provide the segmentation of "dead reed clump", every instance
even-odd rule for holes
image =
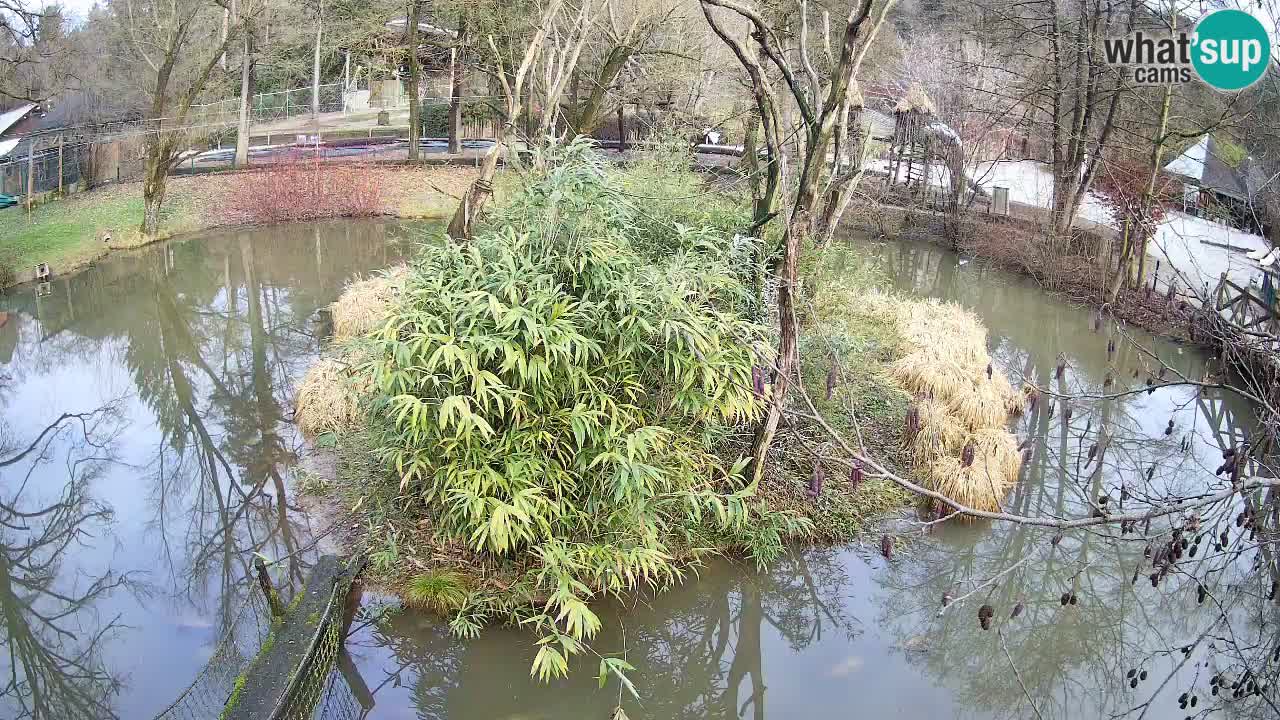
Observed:
[[[345,340],[366,335],[379,328],[391,314],[393,304],[397,295],[403,288],[408,275],[408,268],[402,264],[372,277],[355,280],[348,285],[340,297],[332,306],[332,315],[335,341]]]
[[[968,436],[964,444],[973,448],[973,459],[968,465],[964,465],[963,458],[952,455],[941,455],[925,467],[929,483],[933,489],[962,504],[982,510],[995,512],[1001,510],[1001,501],[1018,478],[1022,459],[1012,434],[1002,430],[984,430]]]
[[[926,467],[936,458],[945,455],[955,455],[961,450],[968,436],[965,428],[957,419],[952,416],[943,404],[934,399],[920,397],[915,404],[917,415],[918,430],[910,440],[913,461],[917,466]]]
[[[310,367],[299,386],[296,398],[295,420],[304,434],[312,437],[327,432],[334,432],[354,427],[360,418],[360,398],[369,387],[354,374],[354,364],[335,358],[322,358]]]
[[[890,365],[890,375],[917,398],[914,406],[917,429],[908,436],[914,467],[932,488],[966,505],[987,511],[998,511],[1002,500],[1019,475],[1021,459],[1014,437],[1006,430],[1009,416],[1023,411],[1028,397],[1014,389],[1002,372],[994,368],[986,349],[986,330],[973,314],[956,305],[935,300],[915,302],[878,297],[872,301],[879,311],[895,313],[906,353]]]

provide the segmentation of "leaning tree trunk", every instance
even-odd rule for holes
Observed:
[[[506,137],[514,130],[521,114],[522,96],[526,75],[537,60],[550,27],[561,7],[563,0],[550,0],[542,15],[538,29],[526,47],[524,58],[511,83],[499,75],[506,98],[506,117],[482,163],[479,175],[464,195],[448,226],[447,236],[457,242],[469,241],[472,236],[476,221],[493,192],[493,184],[499,156],[504,150]]]
[[[589,135],[603,125],[607,117],[604,111],[608,92],[613,86],[628,61],[634,53],[634,49],[624,45],[619,45],[612,48],[591,87],[591,91],[581,108],[575,108],[572,126],[575,133],[583,135]]]

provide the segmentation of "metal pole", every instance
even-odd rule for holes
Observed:
[[[36,142],[33,137],[29,144],[27,182],[27,206],[29,215],[34,206],[34,150]]]
[[[64,139],[62,135],[58,136],[58,189],[59,195],[64,195]]]
[[[350,66],[350,54],[349,49],[344,51],[344,59],[343,82],[341,90],[342,107],[344,115],[348,112],[347,101],[347,93],[349,89],[350,82],[349,78]]]

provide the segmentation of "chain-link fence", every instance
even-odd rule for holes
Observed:
[[[253,95],[250,107],[251,121],[255,123],[288,119],[292,117],[310,115],[313,110],[313,87],[306,87]],[[191,123],[199,125],[238,124],[241,99],[237,97],[202,105],[193,106],[191,112]],[[341,83],[319,85],[319,113],[341,112],[347,108]]]
[[[91,173],[91,147],[89,143],[62,144],[55,143],[45,148],[29,142],[20,145],[0,160],[0,194],[11,195],[25,195],[29,192],[41,193],[67,189]]]
[[[238,612],[233,615],[206,665],[196,676],[188,687],[164,710],[156,716],[156,720],[207,720],[221,718],[228,699],[235,691],[238,683],[245,675],[270,632],[270,615],[261,596],[253,594],[245,600]]]
[[[343,649],[352,602],[351,591],[359,563],[344,568],[334,556],[325,556],[314,566],[307,587],[281,618],[272,618],[264,596],[253,592],[230,622],[208,662],[191,683],[155,720],[234,720],[241,717],[259,720],[359,720],[372,708],[372,697]]]

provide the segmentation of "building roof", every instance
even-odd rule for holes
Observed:
[[[1250,171],[1252,164],[1247,159],[1241,163],[1241,168],[1232,167],[1223,158],[1219,149],[1219,145],[1212,135],[1205,135],[1180,155],[1164,167],[1167,172],[1193,180],[1202,188],[1243,200],[1248,200],[1257,189],[1252,181],[1257,174],[1256,170]]]
[[[38,107],[33,103],[29,103],[0,114],[0,135],[2,135]]]
[[[894,133],[895,123],[894,118],[886,113],[872,108],[864,108],[861,113],[862,124],[868,132],[869,136],[875,139],[892,138]]]

